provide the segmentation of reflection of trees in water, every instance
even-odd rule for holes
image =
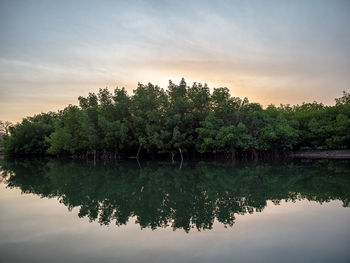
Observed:
[[[92,221],[98,220],[100,224],[107,225],[114,221],[118,225],[127,224],[129,217],[136,217],[136,221],[142,228],[147,227],[153,228],[170,226],[174,229],[181,228],[188,232],[191,228],[204,229],[211,229],[215,218],[224,225],[233,226],[235,219],[235,214],[245,214],[263,210],[266,206],[267,200],[272,200],[276,205],[283,199],[293,201],[304,198],[322,203],[332,200],[341,200],[344,206],[349,206],[350,194],[350,163],[346,161],[332,161],[302,162],[286,164],[241,165],[203,163],[185,166],[181,171],[168,164],[154,164],[143,165],[141,169],[133,163],[94,166],[73,162],[60,162],[55,160],[43,161],[18,161],[2,160],[3,176],[9,187],[20,187],[23,192],[37,194],[42,197],[57,198],[70,209],[79,207],[79,217],[87,217]]]

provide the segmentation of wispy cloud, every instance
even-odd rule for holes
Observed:
[[[55,110],[76,101],[76,97],[106,87],[124,86],[131,92],[138,82],[152,82],[165,88],[169,79],[178,80],[183,76],[190,81],[206,82],[215,87],[227,86],[235,96],[246,96],[265,105],[272,103],[298,103],[315,99],[327,103],[332,103],[334,97],[339,96],[342,90],[349,89],[350,75],[350,5],[348,1],[294,1],[290,2],[224,1],[139,1],[131,2],[105,1],[101,2],[57,1],[32,2],[2,1],[0,8],[0,100],[1,107],[0,119],[18,120],[25,115],[42,110]]]

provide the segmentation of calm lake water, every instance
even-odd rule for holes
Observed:
[[[211,163],[186,163],[180,170],[178,164],[163,163],[131,162],[100,164],[95,165],[70,161],[44,160],[1,160],[0,189],[0,262],[202,262],[350,262],[350,162],[338,160],[332,161],[302,161],[271,163],[237,163],[233,164]]]

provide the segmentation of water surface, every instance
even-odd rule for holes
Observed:
[[[209,163],[191,163],[183,165],[180,170],[178,164],[141,162],[140,166],[135,162],[108,163],[96,165],[70,161],[44,160],[1,160],[0,207],[0,262],[205,262],[350,262],[350,224],[350,163],[346,161],[308,161],[279,163],[241,163],[231,164]]]

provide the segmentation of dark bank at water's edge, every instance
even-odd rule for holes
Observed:
[[[350,159],[350,150],[305,150],[303,151],[296,151],[291,153],[289,157],[296,158],[306,158],[325,159]]]

